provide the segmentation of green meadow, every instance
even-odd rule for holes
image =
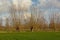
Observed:
[[[20,32],[18,33],[0,33],[0,40],[60,40],[60,32]]]

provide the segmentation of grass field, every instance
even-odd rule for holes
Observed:
[[[60,32],[22,32],[20,33],[0,33],[0,40],[60,40]]]

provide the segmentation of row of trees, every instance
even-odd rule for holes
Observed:
[[[11,31],[9,30],[14,31],[60,31],[60,20],[59,22],[60,18],[58,14],[57,16],[58,11],[57,13],[55,12],[53,12],[50,16],[49,14],[49,20],[50,20],[48,24],[47,22],[48,18],[46,21],[46,18],[43,17],[45,16],[43,11],[40,10],[40,8],[34,5],[35,6],[31,6],[31,8],[27,9],[23,8],[23,10],[18,4],[18,8],[16,8],[14,4],[11,2],[12,5],[10,6],[9,10],[9,14],[10,16],[9,17],[4,20],[6,20],[5,25],[5,26],[2,25],[2,21],[3,22],[1,18],[0,19],[0,30],[4,30]],[[30,17],[28,22],[28,19],[23,19],[24,22],[23,23],[25,22],[25,24],[23,24],[22,25],[21,20],[22,22],[21,17],[22,19],[21,14],[25,14],[23,13],[26,12],[27,14],[28,10],[31,14],[31,17]],[[24,16],[25,15],[23,15],[23,16]]]
[[[59,16],[56,18],[55,19],[54,14],[52,18],[50,16],[50,23],[48,25],[46,22],[44,18],[45,17],[39,18],[41,19],[37,18],[37,22],[33,15],[32,13],[31,16],[31,17],[29,21],[24,24],[21,24],[21,20],[16,18],[15,14],[13,19],[12,15],[11,17],[12,17],[9,22],[9,18],[6,18],[6,20],[5,27],[3,27],[2,23],[2,19],[0,19],[0,30],[3,30],[1,29],[6,30],[4,29],[9,30],[15,29],[14,30],[18,31],[24,29],[24,30],[28,30],[32,31],[33,28],[33,31],[42,31],[40,30],[45,31],[51,30],[54,31],[60,31],[60,24],[59,19],[60,21]],[[11,23],[12,24],[9,23],[10,21]],[[26,21],[25,19],[24,21]],[[11,19],[12,19],[12,20],[11,21]],[[56,19],[57,19],[57,20],[56,21]],[[11,28],[12,28],[12,29],[11,29]]]

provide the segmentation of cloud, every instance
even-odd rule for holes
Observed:
[[[46,5],[47,1],[48,0],[39,0],[40,4],[40,6],[42,6]]]
[[[0,7],[2,4],[2,2],[0,2]]]
[[[30,0],[13,0],[13,3],[17,8],[20,4],[20,8],[23,8],[21,9],[26,8],[27,9],[28,8],[32,5],[32,1]]]
[[[27,19],[31,17],[31,13],[27,12],[24,13],[24,18]]]
[[[32,5],[32,1],[30,0],[21,0],[20,7],[22,8],[26,8],[26,9],[30,7]]]
[[[17,9],[18,6],[18,0],[12,0],[14,5],[15,5]]]
[[[60,8],[60,2],[57,0],[52,1],[52,0],[51,1],[51,4],[54,6]]]
[[[3,16],[2,19],[5,20],[6,20],[7,17]]]
[[[40,4],[40,6],[49,7],[53,7],[51,6],[55,7],[60,8],[60,1],[58,0],[39,0]]]

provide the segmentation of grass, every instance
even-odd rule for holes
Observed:
[[[0,33],[0,40],[60,40],[60,32],[22,32],[20,33]]]

